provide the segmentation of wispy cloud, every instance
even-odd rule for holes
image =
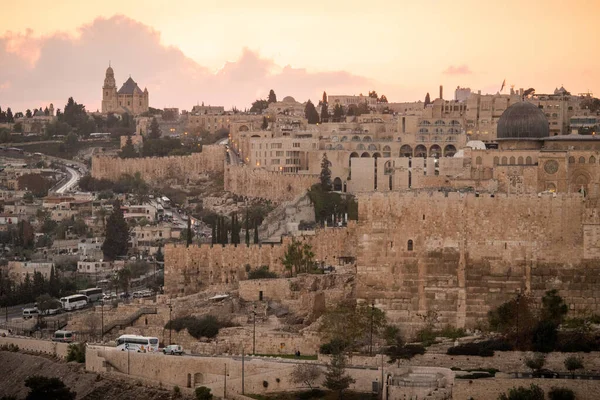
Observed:
[[[447,75],[466,75],[474,73],[470,70],[470,68],[465,64],[458,66],[454,66],[452,65],[447,68],[443,73]]]
[[[43,37],[36,37],[29,31],[24,34],[6,33],[0,37],[0,77],[3,107],[10,106],[15,110],[38,107],[54,102],[56,108],[62,108],[70,95],[93,111],[100,107],[102,86],[106,68],[111,60],[118,86],[131,75],[142,89],[146,86],[150,93],[150,105],[159,108],[173,106],[188,109],[198,102],[215,105],[247,107],[258,97],[266,97],[270,89],[274,89],[279,98],[290,95],[301,101],[318,99],[323,90],[333,93],[356,93],[369,90],[372,80],[343,71],[315,72],[289,66],[279,66],[271,59],[261,57],[258,52],[245,48],[238,59],[227,63],[218,72],[213,72],[188,57],[178,48],[161,44],[159,32],[146,25],[124,16],[116,16],[109,18],[99,18],[80,28],[76,36],[59,33]]]

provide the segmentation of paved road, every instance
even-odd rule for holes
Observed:
[[[71,178],[55,191],[58,194],[63,194],[71,189],[75,186],[76,186],[79,181],[81,177],[80,173],[76,170],[70,167],[65,167],[69,174]]]
[[[30,303],[28,304],[23,304],[15,306],[9,307],[8,308],[8,312],[6,308],[1,308],[0,311],[0,322],[4,323],[6,322],[6,318],[7,312],[8,314],[8,319],[9,321],[14,318],[21,318],[22,316],[22,309],[24,308],[28,308],[33,307],[34,303]]]

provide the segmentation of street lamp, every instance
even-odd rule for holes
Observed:
[[[172,340],[172,335],[171,337],[172,331],[171,315],[172,311],[172,306],[169,302],[168,307],[169,305],[169,345],[173,344],[172,343],[171,338]]]

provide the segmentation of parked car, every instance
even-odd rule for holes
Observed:
[[[59,330],[55,332],[53,336],[52,341],[66,343],[72,343],[74,340],[74,333],[71,331],[63,330]]]
[[[39,316],[39,310],[36,308],[25,308],[22,313],[23,319],[28,319]]]
[[[166,355],[183,355],[184,353],[182,346],[178,345],[168,345],[170,346],[166,346],[163,350],[163,353]]]

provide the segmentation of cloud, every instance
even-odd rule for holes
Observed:
[[[215,105],[247,107],[258,97],[266,98],[269,90],[274,89],[279,98],[290,95],[301,101],[319,98],[323,90],[333,93],[355,93],[368,91],[372,84],[370,79],[342,71],[312,72],[305,69],[276,65],[273,60],[261,57],[258,52],[243,48],[238,60],[227,62],[218,72],[213,72],[185,55],[178,47],[161,45],[159,32],[146,25],[124,16],[114,16],[110,18],[98,18],[91,23],[80,27],[76,35],[60,33],[38,38],[30,30],[22,34],[8,32],[0,37],[0,94],[3,107],[9,106],[16,110],[45,106],[52,101],[56,108],[62,108],[71,95],[90,110],[101,108],[101,89],[109,59],[115,72],[117,85],[121,85],[130,75],[142,89],[148,88],[150,95],[150,105],[159,108],[175,106],[186,110],[198,102]]]
[[[452,65],[447,68],[443,73],[447,75],[466,75],[474,73],[470,70],[470,68],[465,64],[456,67]]]

